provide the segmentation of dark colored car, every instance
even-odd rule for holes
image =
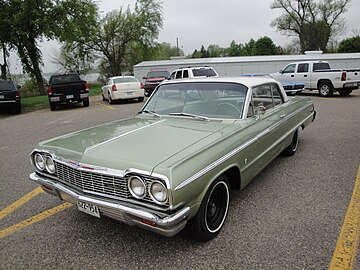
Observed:
[[[13,81],[9,80],[4,80],[0,79],[0,107],[7,107],[12,108],[13,112],[17,114],[21,114],[21,100],[20,93],[18,89],[21,86],[17,86]]]
[[[71,73],[72,74],[52,75],[49,80],[48,91],[47,89],[49,99],[50,107],[52,111],[56,109],[56,106],[61,104],[78,103],[83,102],[84,107],[89,107],[89,90],[88,83],[80,78],[79,74]]]
[[[149,97],[154,90],[161,82],[169,77],[169,72],[165,70],[150,70],[147,75],[147,76],[142,78],[145,80],[144,87],[144,95],[147,97]]]

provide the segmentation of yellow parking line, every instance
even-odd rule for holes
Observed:
[[[34,190],[30,192],[12,204],[4,209],[0,211],[0,219],[2,219],[17,209],[30,200],[34,197],[41,193],[43,191],[41,187],[39,187]]]
[[[359,167],[357,176],[352,196],[345,218],[336,246],[329,268],[329,270],[342,269],[340,270],[349,269],[349,270],[353,269],[358,246],[359,239],[360,223],[360,167]]]
[[[73,205],[74,204],[68,203],[67,202],[58,206],[43,212],[37,215],[27,219],[19,223],[0,231],[0,239],[9,235],[15,232],[28,226],[38,222],[59,212]]]
[[[96,104],[98,104],[102,106],[107,107],[107,108],[115,110],[116,109],[111,106],[105,104],[99,103],[101,102],[96,102]]]

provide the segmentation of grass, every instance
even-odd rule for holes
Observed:
[[[22,110],[24,112],[34,111],[37,110],[47,108],[49,107],[49,102],[47,94],[42,96],[28,97],[21,98]],[[100,95],[101,91],[101,85],[89,85],[89,95],[91,96],[95,96]]]

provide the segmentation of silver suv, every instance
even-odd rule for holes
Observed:
[[[210,76],[218,77],[218,76],[217,72],[211,67],[206,66],[202,67],[184,67],[174,70],[170,75],[168,79],[170,80],[177,79],[189,78],[200,77],[212,77]]]

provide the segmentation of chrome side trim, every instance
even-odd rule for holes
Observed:
[[[194,181],[207,173],[235,155],[264,136],[270,132],[274,129],[281,125],[289,119],[293,117],[295,115],[311,107],[313,105],[309,105],[305,107],[303,107],[292,113],[283,118],[282,119],[281,121],[268,128],[260,133],[255,137],[244,143],[227,154],[221,158],[212,163],[195,174],[187,179],[176,187],[175,186],[175,191],[180,189],[188,185]]]
[[[130,134],[141,130],[152,126],[160,123],[166,121],[165,119],[158,121],[154,123],[141,127],[120,135],[110,139],[104,142],[88,147],[84,152],[85,153],[96,148],[100,146],[108,143],[119,138],[126,136]]]

